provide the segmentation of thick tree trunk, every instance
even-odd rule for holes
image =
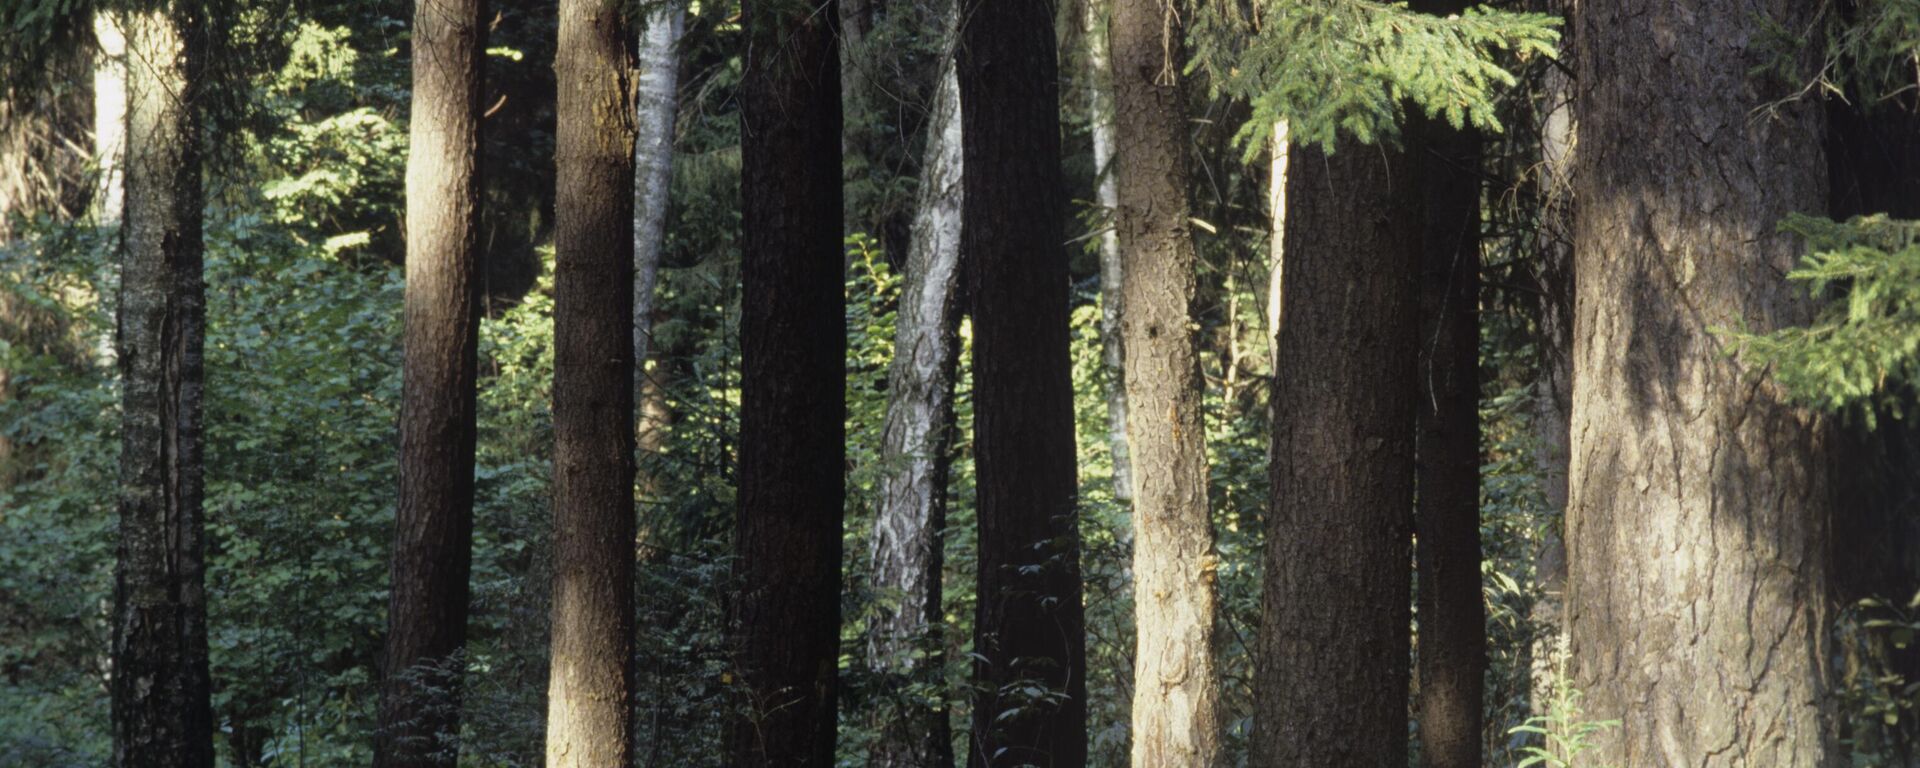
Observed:
[[[1406,765],[1410,591],[1410,512],[1413,506],[1417,263],[1406,218],[1406,163],[1397,153],[1347,140],[1330,157],[1314,147],[1296,146],[1289,173],[1286,263],[1278,352],[1263,618],[1258,643],[1253,765]]]
[[[634,208],[633,352],[636,393],[641,392],[650,345],[654,299],[667,222],[677,110],[678,66],[677,47],[684,31],[685,0],[672,0],[650,10],[636,54],[639,69],[635,93],[636,122]]]
[[[1125,272],[1115,223],[1098,236],[1102,312],[1100,330],[1104,366],[1110,383],[1108,394],[1108,429],[1114,498],[1124,501],[1134,498],[1133,466],[1127,437],[1128,395],[1125,383],[1125,338],[1122,330]],[[1080,0],[1084,10],[1083,22],[1087,48],[1087,105],[1096,179],[1096,201],[1103,211],[1116,215],[1119,203],[1114,167],[1115,139],[1113,107],[1108,96],[1116,78],[1110,62],[1108,32],[1100,11],[1102,0]]]
[[[963,117],[965,193],[963,248],[974,329],[975,456],[978,494],[979,540],[971,765],[1081,766],[1087,758],[1084,616],[1079,564],[1076,461],[1069,351],[1067,255],[1064,244],[1065,195],[1062,182],[1054,3],[1031,0],[982,0],[964,11],[957,62]]]
[[[1419,394],[1416,439],[1416,555],[1418,586],[1418,708],[1422,765],[1428,768],[1477,768],[1482,764],[1483,680],[1487,663],[1485,614],[1481,580],[1478,316],[1480,196],[1480,138],[1430,117],[1416,116],[1406,127],[1423,231],[1415,246],[1420,254]],[[1439,13],[1459,12],[1443,5],[1421,9]]]
[[[874,671],[893,680],[896,692],[915,682],[943,685],[940,657],[942,529],[947,501],[959,308],[956,297],[960,257],[962,203],[962,139],[957,78],[950,67],[942,68],[923,163],[923,173],[899,313],[894,355],[889,376],[890,397],[883,435],[882,505],[874,525],[872,583],[877,593],[899,593],[904,601],[896,611],[882,613],[869,631],[869,655]],[[896,697],[900,710],[883,709],[879,740],[868,764],[878,766],[951,766],[952,754],[946,708],[919,704],[904,695]]]
[[[199,145],[203,20],[183,2],[131,17],[131,49],[135,52],[129,87],[128,198],[118,313],[118,356],[123,384],[119,476],[119,543],[116,579],[111,686],[114,766],[211,768],[214,759],[205,591],[202,440],[205,307],[203,273],[201,160]]]
[[[745,698],[732,726],[729,751],[731,765],[832,765],[834,758],[844,490],[845,336],[841,161],[841,99],[835,4],[748,0],[743,11],[749,46],[741,96],[743,147],[743,368],[738,527],[735,534],[736,576],[740,591],[734,603],[736,669]]]
[[[375,765],[383,766],[453,765],[456,760],[471,556],[478,303],[477,281],[479,208],[478,149],[483,39],[480,0],[417,0],[413,38],[413,87],[407,186],[407,239],[403,397],[400,424],[400,486],[391,564],[391,587]]]
[[[1133,563],[1137,641],[1134,663],[1131,764],[1135,766],[1212,766],[1220,759],[1221,735],[1213,637],[1215,594],[1211,562],[1214,557],[1200,382],[1191,311],[1198,281],[1187,197],[1190,168],[1185,83],[1178,73],[1183,61],[1182,31],[1165,0],[1115,0],[1111,22],[1118,194],[1117,224],[1124,274],[1121,321],[1125,350],[1125,391],[1131,419],[1126,434],[1135,468]]]
[[[630,764],[633,687],[635,476],[634,244],[635,124],[630,75],[631,53],[618,0],[561,0],[556,61],[556,142],[554,460],[554,577],[545,764],[550,767],[607,768]]]
[[[1575,377],[1568,518],[1570,631],[1576,680],[1592,718],[1622,720],[1592,754],[1596,764],[1826,766],[1839,764],[1827,675],[1830,435],[1825,421],[1788,406],[1762,375],[1727,357],[1719,327],[1767,331],[1806,319],[1809,301],[1781,276],[1796,262],[1801,245],[1776,227],[1789,212],[1826,210],[1827,184],[1819,106],[1801,101],[1759,114],[1755,110],[1792,92],[1793,86],[1756,76],[1754,47],[1770,28],[1807,29],[1816,8],[1800,2],[1719,0],[1687,7],[1612,0],[1581,0],[1579,59],[1595,77],[1581,79],[1577,185]]]

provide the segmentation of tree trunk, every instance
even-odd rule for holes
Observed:
[[[677,47],[684,31],[684,0],[672,0],[650,10],[636,53],[639,68],[635,98],[636,120],[634,210],[633,347],[636,393],[641,391],[650,344],[655,292],[663,249],[671,183],[677,107],[678,69]]]
[[[1422,765],[1426,768],[1477,768],[1481,766],[1484,676],[1487,663],[1485,613],[1481,580],[1478,299],[1480,243],[1480,138],[1424,115],[1409,119],[1407,138],[1423,230],[1417,245],[1420,261],[1419,395],[1416,434],[1416,555],[1418,586],[1418,710]],[[1461,10],[1445,3],[1418,9],[1445,14]]]
[[[845,334],[841,161],[841,103],[835,5],[748,0],[742,11],[750,47],[741,89],[743,224],[742,400],[738,526],[736,532],[735,664],[745,698],[730,731],[730,764],[743,767],[773,764],[827,766],[834,763],[844,490]]]
[[[131,49],[136,53],[129,84],[128,197],[118,312],[118,356],[123,384],[119,476],[119,538],[111,680],[114,766],[211,767],[214,760],[205,590],[202,437],[205,308],[203,272],[201,158],[199,139],[203,57],[201,18],[183,2],[131,17]]]
[[[1797,87],[1753,74],[1751,46],[1774,28],[1808,29],[1816,8],[1787,0],[1753,3],[1722,0],[1685,7],[1614,0],[1581,0],[1579,60],[1598,77],[1581,80],[1577,184],[1575,366],[1568,529],[1572,658],[1589,717],[1624,723],[1598,741],[1595,764],[1824,766],[1840,764],[1827,678],[1830,435],[1824,420],[1790,407],[1762,374],[1729,358],[1715,329],[1744,327],[1762,333],[1807,319],[1809,302],[1781,276],[1797,261],[1802,245],[1776,228],[1788,212],[1826,210],[1827,184],[1819,107],[1802,101],[1755,113]]]
[[[483,37],[480,0],[417,0],[414,17],[412,106],[407,186],[407,239],[403,397],[400,421],[400,486],[391,564],[391,588],[375,764],[381,766],[453,765],[456,761],[471,557],[478,315],[479,131]]]
[[[951,67],[942,67],[924,156],[922,180],[899,312],[894,355],[889,376],[890,397],[883,435],[882,505],[874,525],[872,583],[877,593],[901,595],[905,602],[895,611],[882,613],[870,629],[869,654],[874,671],[885,678],[902,712],[882,708],[878,742],[868,764],[876,766],[950,766],[953,760],[945,706],[919,704],[903,691],[915,682],[941,687],[945,682],[940,663],[942,529],[947,501],[959,308],[956,298],[959,266],[963,191],[958,83]]]
[[[609,768],[630,764],[633,687],[635,480],[634,202],[636,134],[630,75],[631,54],[618,0],[561,0],[555,70],[558,88],[556,142],[554,460],[554,576],[546,748],[548,767]]]
[[[962,109],[965,204],[963,242],[974,332],[975,451],[979,528],[971,765],[1083,766],[1087,756],[1084,618],[1079,562],[1076,462],[1069,350],[1067,253],[1064,244],[1065,195],[1062,181],[1054,3],[1029,0],[981,0],[964,13],[957,60]]]
[[[1532,716],[1548,716],[1557,678],[1563,672],[1568,644],[1563,606],[1566,575],[1564,525],[1568,496],[1573,370],[1573,302],[1574,298],[1572,164],[1575,130],[1573,80],[1562,67],[1545,67],[1540,88],[1544,102],[1540,130],[1540,189],[1541,225],[1538,235],[1539,263],[1533,276],[1537,290],[1536,339],[1538,372],[1534,391],[1533,430],[1536,440],[1535,461],[1544,489],[1546,519],[1532,553],[1540,594],[1529,613],[1538,633],[1530,649],[1530,708]],[[1574,0],[1547,0],[1544,9],[1570,16]],[[1561,65],[1570,66],[1573,62],[1570,38],[1563,38]]]
[[[1125,273],[1115,221],[1100,233],[1098,240],[1102,310],[1100,328],[1104,365],[1108,378],[1108,431],[1114,498],[1124,502],[1134,498],[1133,468],[1128,441],[1128,395],[1125,383],[1125,342],[1122,326]],[[1084,8],[1083,22],[1087,48],[1087,104],[1096,178],[1096,202],[1108,215],[1117,215],[1119,202],[1114,169],[1115,146],[1114,116],[1108,90],[1116,84],[1110,61],[1107,32],[1100,14],[1101,0],[1080,0]]]
[[[1289,173],[1282,314],[1278,351],[1263,617],[1258,643],[1253,765],[1399,766],[1407,763],[1410,513],[1413,505],[1417,308],[1415,281],[1417,265],[1406,215],[1406,164],[1397,153],[1345,139],[1330,157],[1315,147],[1296,146]]]
[[[127,122],[127,75],[126,38],[114,13],[98,11],[93,18],[97,49],[93,70],[94,110],[94,160],[98,174],[91,202],[96,223],[105,226],[117,226],[121,221],[124,209],[124,162]]]
[[[1185,83],[1178,73],[1183,63],[1183,34],[1165,0],[1115,0],[1111,19],[1118,195],[1117,224],[1124,275],[1121,322],[1125,350],[1125,400],[1132,406],[1126,435],[1135,463],[1133,566],[1137,639],[1132,710],[1132,766],[1212,766],[1220,760],[1219,702],[1213,648],[1214,600],[1213,549],[1201,388],[1191,313],[1198,278],[1187,196],[1190,168]]]

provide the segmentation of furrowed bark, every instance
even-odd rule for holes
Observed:
[[[633,350],[636,394],[643,390],[644,367],[650,347],[654,299],[667,222],[677,110],[678,67],[677,46],[684,32],[685,0],[672,0],[650,11],[636,53],[639,70],[635,93],[636,118],[634,211]]]
[[[1222,755],[1213,635],[1216,604],[1202,394],[1191,309],[1197,288],[1196,255],[1190,227],[1187,92],[1178,71],[1183,61],[1182,30],[1168,0],[1115,0],[1110,27],[1113,60],[1114,132],[1117,143],[1117,229],[1124,275],[1120,320],[1123,336],[1128,440],[1134,470],[1133,560],[1136,639],[1130,761],[1135,767],[1214,766]]]
[[[900,609],[879,616],[869,631],[869,657],[874,671],[895,680],[896,691],[916,681],[941,685],[940,651],[942,535],[951,458],[954,378],[958,351],[957,329],[960,312],[956,297],[959,270],[962,206],[962,141],[958,83],[951,67],[942,68],[923,163],[924,168],[907,265],[889,381],[890,396],[883,434],[882,506],[875,521],[872,546],[872,584],[877,592],[901,595]],[[876,766],[952,765],[950,730],[945,706],[924,706],[899,697],[901,711],[883,711],[879,739],[869,763]]]
[[[407,185],[407,235],[404,374],[400,424],[400,484],[391,564],[391,585],[378,730],[374,758],[375,766],[450,766],[456,763],[471,559],[478,332],[479,124],[484,36],[480,0],[417,0],[413,36],[413,86]]]
[[[184,2],[129,17],[134,66],[130,70],[127,174],[128,196],[122,252],[117,351],[123,384],[118,498],[119,536],[112,650],[111,704],[114,766],[211,768],[214,760],[205,588],[202,440],[205,308],[203,268],[200,121],[203,19]]]
[[[1810,301],[1782,276],[1797,261],[1802,245],[1776,227],[1791,211],[1824,212],[1828,203],[1822,113],[1805,100],[1755,112],[1798,88],[1760,73],[1758,42],[1773,28],[1806,29],[1817,9],[1790,0],[1721,0],[1682,7],[1615,0],[1580,0],[1578,56],[1586,71],[1608,75],[1580,80],[1576,244],[1575,370],[1568,519],[1570,631],[1574,672],[1589,718],[1622,720],[1590,753],[1596,765],[1821,766],[1840,765],[1827,673],[1830,431],[1824,420],[1789,406],[1763,373],[1727,357],[1722,327],[1765,332],[1807,319]]]
[[[1295,146],[1289,168],[1285,263],[1274,404],[1270,515],[1267,524],[1262,626],[1259,635],[1252,765],[1406,765],[1410,591],[1410,513],[1413,503],[1413,443],[1416,395],[1417,268],[1406,211],[1406,161],[1396,152],[1345,140],[1331,156],[1314,147]]]
[[[974,333],[975,456],[978,494],[979,546],[973,677],[975,686],[970,765],[1081,766],[1087,757],[1084,615],[1079,563],[1076,462],[1069,350],[1067,254],[1065,248],[1054,3],[1034,0],[982,0],[964,9],[957,62],[962,109],[965,204],[962,248]]]
[[[621,768],[632,763],[635,479],[634,207],[636,126],[630,75],[632,56],[618,0],[561,0],[555,70],[557,85],[555,265],[554,494],[554,577],[545,761],[549,768]]]
[[[731,765],[831,765],[834,759],[844,491],[845,333],[841,160],[841,98],[835,3],[748,0],[742,11],[749,45],[742,89],[743,229],[742,400],[738,524],[735,535],[735,665],[745,699],[731,729],[728,747]]]

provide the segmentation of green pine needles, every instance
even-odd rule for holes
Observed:
[[[1263,149],[1277,120],[1289,120],[1294,141],[1318,144],[1329,152],[1341,131],[1367,144],[1395,135],[1408,101],[1457,127],[1471,126],[1497,132],[1502,128],[1495,114],[1498,91],[1517,82],[1508,66],[1536,55],[1553,57],[1559,37],[1557,16],[1473,8],[1462,14],[1443,17],[1412,11],[1404,3],[1369,0],[1253,0],[1250,14],[1238,0],[1204,0],[1193,23],[1194,62],[1189,67],[1207,72],[1216,90],[1249,100],[1254,114],[1237,136],[1250,162]]]
[[[1829,298],[1809,326],[1787,328],[1765,334],[1729,333],[1741,358],[1750,365],[1771,367],[1771,376],[1795,398],[1814,407],[1833,411],[1858,408],[1871,429],[1877,405],[1899,417],[1899,398],[1892,396],[1897,386],[1920,381],[1920,222],[1898,220],[1882,215],[1859,217],[1843,222],[1795,214],[1782,223],[1782,229],[1805,237],[1809,253],[1788,278],[1805,283],[1816,298]]]

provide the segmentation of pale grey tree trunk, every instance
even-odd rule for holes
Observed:
[[[119,477],[119,541],[112,650],[113,766],[139,766],[210,767],[214,761],[204,577],[204,535],[201,425],[205,310],[203,273],[201,161],[198,108],[202,57],[198,16],[178,3],[130,18],[131,48],[136,54],[129,81],[128,195],[118,315],[118,356],[123,385]]]
[[[94,153],[98,176],[92,202],[95,222],[104,226],[117,226],[121,221],[124,205],[123,157],[125,150],[127,107],[126,39],[115,16],[107,11],[94,16],[94,28],[98,47],[93,75],[94,91]]]
[[[877,593],[900,595],[899,610],[883,612],[869,630],[869,660],[874,671],[908,685],[919,677],[938,680],[936,625],[940,610],[941,533],[946,508],[953,387],[959,310],[956,300],[963,200],[961,181],[962,128],[956,76],[948,65],[941,72],[928,135],[889,380],[891,395],[884,424],[882,498],[872,540],[873,584]],[[878,766],[920,766],[952,761],[944,708],[901,704],[910,711],[888,711],[870,764]]]
[[[1124,274],[1116,228],[1107,225],[1098,236],[1102,310],[1100,330],[1103,347],[1103,363],[1111,382],[1108,403],[1108,427],[1115,498],[1124,501],[1133,499],[1133,470],[1126,434],[1128,404],[1124,378],[1124,342],[1121,326]],[[1109,215],[1118,208],[1118,191],[1112,168],[1115,146],[1111,98],[1111,69],[1105,20],[1101,13],[1101,0],[1083,0],[1088,70],[1086,80],[1089,121],[1096,175],[1096,203]]]
[[[1546,716],[1556,680],[1566,659],[1567,641],[1563,609],[1566,566],[1563,526],[1567,502],[1572,385],[1573,305],[1573,237],[1572,158],[1575,130],[1572,81],[1564,69],[1549,67],[1543,73],[1541,86],[1545,100],[1540,132],[1541,160],[1539,184],[1541,191],[1540,263],[1536,276],[1538,292],[1538,364],[1533,422],[1536,440],[1535,459],[1543,485],[1548,517],[1533,551],[1541,594],[1530,614],[1538,633],[1530,651],[1532,713]],[[1571,0],[1556,0],[1556,4],[1570,10]]]
[[[685,0],[669,0],[649,11],[645,32],[641,35],[636,53],[638,72],[635,98],[637,139],[635,148],[636,178],[634,193],[634,283],[633,340],[635,368],[635,392],[640,394],[651,337],[651,324],[659,267],[663,248],[672,175],[673,148],[677,110],[678,65],[677,46],[684,32]]]

